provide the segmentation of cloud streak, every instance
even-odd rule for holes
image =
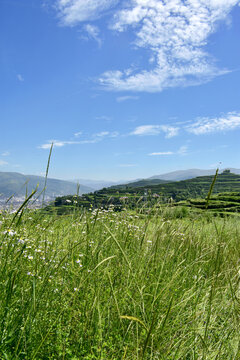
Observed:
[[[166,125],[143,125],[135,128],[131,135],[144,136],[151,136],[158,135],[161,133],[165,133],[165,137],[168,138],[170,138],[178,135],[179,128],[177,127],[170,126]]]
[[[98,27],[94,25],[90,24],[86,24],[84,27],[84,29],[87,34],[87,38],[83,36],[84,39],[89,40],[87,39],[92,39],[96,41],[97,42],[99,47],[101,47],[102,43],[102,39],[100,37],[100,31]]]
[[[133,96],[127,95],[129,96],[121,96],[116,98],[116,101],[119,102],[123,102],[129,100],[137,100],[140,98],[137,96]]]
[[[159,156],[172,155],[175,153],[171,151],[166,151],[164,152],[154,152],[147,155],[152,156]]]
[[[213,133],[218,132],[228,131],[240,128],[240,112],[230,112],[226,114],[219,117],[211,118],[207,117],[199,118],[193,123],[185,128],[185,130],[196,135],[200,135]]]
[[[187,151],[188,147],[186,146],[181,146],[178,151],[174,152],[173,151],[169,151],[155,152],[147,154],[150,156],[160,156],[177,155],[186,155],[187,153]]]
[[[9,156],[10,154],[10,152],[9,151],[5,151],[0,155],[2,156],[6,157],[4,156]]]
[[[24,79],[22,75],[21,74],[17,74],[17,78],[20,82],[24,82]]]
[[[52,143],[54,148],[55,147],[63,147],[67,145],[77,145],[90,144],[94,144],[102,141],[106,138],[113,138],[118,137],[119,133],[115,131],[113,132],[103,131],[92,135],[92,137],[88,139],[85,139],[77,141],[67,140],[68,141],[62,140],[49,140],[45,143],[39,146],[38,147],[38,148],[46,150],[51,148]],[[79,137],[82,133],[83,132],[79,132],[74,134],[74,137]]]

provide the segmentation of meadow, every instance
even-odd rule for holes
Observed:
[[[159,208],[146,214],[128,210],[115,213],[113,205],[108,210],[96,209],[89,211],[77,209],[70,215],[50,215],[40,211],[28,210],[16,215],[5,212],[0,213],[0,359],[56,359],[87,360],[94,359],[111,360],[164,359],[168,360],[223,359],[240,359],[239,313],[240,289],[240,225],[238,217],[221,218],[208,215],[199,215],[189,212],[182,216],[176,216],[176,209]]]

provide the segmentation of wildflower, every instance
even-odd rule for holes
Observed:
[[[75,293],[76,291],[80,291],[79,290],[78,288],[74,288]]]
[[[17,233],[16,232],[10,229],[7,230],[2,233],[4,234],[8,234],[9,236],[13,236]]]
[[[33,256],[30,256],[29,254],[28,258],[29,260],[33,260]]]

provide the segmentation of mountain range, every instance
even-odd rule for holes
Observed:
[[[137,180],[122,184],[116,185],[111,186],[111,187],[119,189],[133,188],[152,186],[166,183],[179,181],[191,179],[202,176],[210,176],[215,174],[216,170],[214,169],[210,169],[206,170],[202,169],[190,169],[186,170],[181,170],[167,173],[159,175],[155,175],[151,177],[144,179]],[[240,174],[240,169],[230,168],[220,169],[219,174],[223,173],[226,170],[230,170],[230,172],[236,174]]]
[[[13,172],[0,172],[0,195],[5,198],[13,195],[14,194],[17,196],[24,196],[26,193],[26,188],[29,195],[38,185],[38,194],[44,189],[45,182],[45,178],[40,176],[28,175],[24,175],[19,173]],[[61,196],[70,194],[74,195],[77,191],[77,185],[73,182],[55,179],[48,178],[47,183],[45,195],[50,198],[54,198],[57,196]],[[94,191],[94,189],[87,186],[80,185],[80,189],[79,194],[88,193]]]
[[[213,175],[215,172],[214,168],[209,170],[199,169],[189,169],[187,170],[180,170],[158,175],[155,175],[145,179],[138,179],[130,181],[121,181],[117,182],[102,180],[79,179],[70,181],[48,178],[47,183],[46,191],[45,195],[51,198],[55,198],[56,196],[73,195],[77,193],[77,183],[81,184],[79,194],[83,194],[93,192],[103,188],[114,187],[122,188],[127,187],[133,188],[136,187],[149,186],[171,182],[191,179],[200,176],[206,176]],[[30,175],[26,175],[15,172],[0,172],[0,196],[6,198],[14,194],[18,196],[22,196],[26,194],[26,186],[29,194],[39,183],[38,192],[43,190],[45,182],[45,178],[40,176]],[[240,169],[228,168],[233,174],[240,174]],[[221,173],[226,169],[223,169],[219,172]]]

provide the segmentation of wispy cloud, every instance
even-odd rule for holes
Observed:
[[[67,140],[68,141],[56,140],[49,140],[45,143],[39,146],[38,147],[38,148],[43,149],[50,149],[53,142],[53,147],[63,147],[67,145],[77,145],[90,144],[94,144],[102,141],[106,138],[113,138],[118,137],[119,133],[115,131],[113,132],[103,131],[92,135],[90,138],[77,141]],[[78,132],[80,133],[75,133],[74,136],[76,137],[81,136],[79,135],[83,133]]]
[[[181,146],[177,152],[177,154],[182,155],[186,155],[187,154],[188,146]]]
[[[187,153],[188,147],[186,146],[182,146],[179,148],[180,149],[174,152],[172,151],[165,151],[149,153],[148,155],[151,156],[160,156],[177,155],[186,155]]]
[[[117,90],[159,92],[166,88],[197,85],[209,81],[216,76],[224,74],[229,70],[217,68],[213,58],[206,52],[204,48],[208,41],[209,36],[216,31],[219,21],[225,21],[234,6],[238,4],[240,0],[205,0],[201,1],[193,0],[189,1],[173,0],[164,1],[160,0],[130,0],[125,7],[116,13],[112,25],[112,29],[119,32],[123,32],[131,27],[136,34],[135,46],[150,51],[150,62],[152,69],[150,70],[135,71],[130,74],[128,72],[120,70],[114,71],[106,71],[99,79],[100,83],[108,89]]]
[[[100,137],[100,138],[108,136],[110,133],[107,131],[103,131],[99,133],[97,133],[93,136],[96,137]]]
[[[170,138],[178,135],[179,128],[171,126],[165,125],[143,125],[135,128],[135,130],[130,134],[133,135],[143,136],[150,135],[158,135],[161,133],[165,133],[165,137],[168,138]]]
[[[187,1],[181,0],[131,0],[124,2],[117,0],[55,0],[54,4],[61,24],[65,26],[74,26],[80,23],[94,20],[102,16],[107,12],[112,15],[110,30],[121,33],[131,28],[135,35],[134,45],[136,49],[146,49],[149,56],[149,67],[141,69],[108,70],[99,77],[99,81],[106,89],[120,91],[136,91],[159,92],[167,88],[199,85],[212,79],[217,76],[229,73],[228,69],[221,69],[216,66],[215,59],[205,50],[209,37],[216,31],[220,21],[229,23],[229,15],[234,6],[240,4],[239,0],[191,0]],[[101,45],[98,27],[87,23],[84,27],[88,37],[97,41]],[[114,6],[121,3],[120,9]]]
[[[119,164],[118,167],[127,168],[135,167],[138,165],[134,164]]]
[[[74,132],[74,137],[78,137],[77,138],[82,135],[82,132],[80,131],[75,133]]]
[[[99,47],[101,47],[102,43],[102,39],[100,37],[100,31],[98,27],[94,25],[90,24],[86,24],[84,27],[85,33],[86,31],[87,36],[83,36],[84,39],[92,39],[96,41]]]
[[[17,79],[21,82],[25,81],[24,80],[23,76],[21,74],[17,74]]]
[[[57,12],[58,10],[58,15],[61,21],[62,25],[68,26],[72,26],[76,25],[80,22],[92,20],[97,18],[102,15],[105,11],[109,9],[116,4],[119,0],[57,0],[55,1]]]
[[[2,156],[6,157],[4,156],[9,156],[10,154],[10,152],[9,151],[5,151],[0,155]]]
[[[54,148],[55,147],[62,147],[66,145],[80,144],[79,143],[81,142],[73,141],[65,141],[53,140],[49,140],[48,142],[43,144],[38,147],[38,148],[45,149],[50,149],[53,143]]]
[[[112,120],[110,116],[106,116],[104,115],[102,116],[98,116],[94,119],[99,120],[103,120],[108,122]]]
[[[8,164],[8,162],[1,160],[0,161],[0,166],[3,166]]]
[[[190,125],[185,127],[187,131],[196,135],[200,135],[204,134],[233,130],[239,128],[240,128],[240,112],[230,112],[226,114],[219,117],[211,118],[207,117],[199,118],[196,121]]]
[[[130,96],[121,96],[116,98],[116,101],[119,102],[123,102],[129,100],[137,100],[140,98],[137,96],[132,96],[128,95]]]
[[[172,155],[175,153],[171,151],[166,151],[164,152],[154,152],[147,155],[152,156],[159,156]]]

